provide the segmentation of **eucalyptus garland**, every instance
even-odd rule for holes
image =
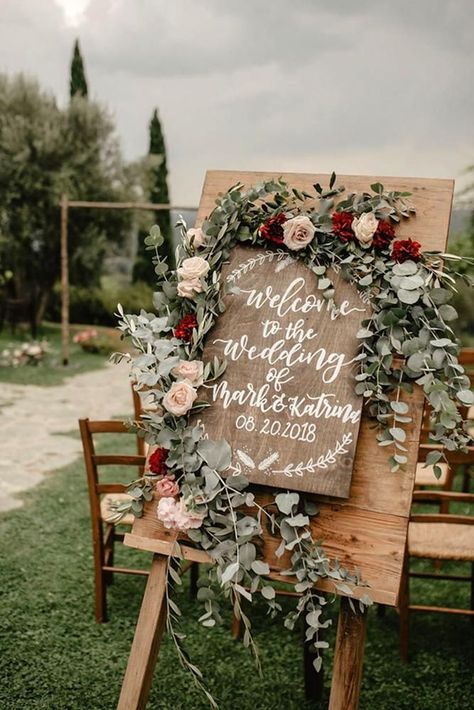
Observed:
[[[144,240],[152,253],[159,284],[154,300],[155,313],[127,314],[118,306],[119,328],[139,353],[136,357],[114,354],[115,361],[129,357],[136,388],[145,392],[155,408],[130,426],[153,447],[145,476],[129,485],[130,501],[112,506],[110,521],[117,521],[129,510],[140,517],[144,503],[158,495],[157,515],[166,527],[178,531],[215,561],[200,577],[198,596],[204,607],[200,622],[208,628],[222,622],[220,599],[229,598],[244,630],[243,641],[258,657],[249,619],[241,604],[260,594],[272,616],[282,611],[273,588],[266,579],[271,570],[262,556],[262,535],[264,528],[280,540],[276,555],[290,554],[290,566],[283,573],[299,595],[295,610],[286,616],[285,625],[291,629],[302,615],[307,625],[306,639],[311,642],[317,671],[322,665],[321,649],[327,645],[317,633],[331,622],[322,617],[327,598],[314,589],[319,579],[333,579],[335,591],[351,596],[354,586],[364,586],[358,574],[330,561],[311,533],[310,518],[318,513],[316,504],[299,493],[274,489],[274,501],[268,506],[259,505],[246,477],[240,472],[230,472],[232,453],[229,442],[209,440],[195,414],[210,404],[199,401],[199,388],[221,377],[226,368],[226,361],[202,362],[206,336],[225,309],[224,297],[236,290],[231,277],[224,280],[222,270],[236,244],[264,247],[301,260],[318,278],[317,287],[337,318],[338,308],[333,281],[335,272],[351,283],[371,305],[371,315],[361,325],[354,386],[378,428],[377,441],[389,450],[390,468],[395,472],[406,463],[406,427],[410,422],[407,404],[400,399],[401,392],[411,392],[414,384],[421,385],[432,410],[432,439],[447,450],[464,450],[470,440],[459,408],[473,403],[469,380],[458,361],[459,347],[450,324],[458,315],[449,303],[458,275],[455,268],[460,257],[440,252],[421,252],[419,243],[411,239],[396,239],[396,224],[416,214],[407,192],[386,191],[380,183],[371,184],[371,192],[345,194],[333,173],[327,190],[315,183],[313,194],[293,188],[281,180],[270,180],[245,190],[239,183],[217,198],[215,208],[199,229],[190,229],[180,220],[182,241],[177,251],[177,270],[171,273],[157,251],[164,240],[157,225]],[[168,567],[167,624],[181,659],[214,706],[198,668],[190,662],[182,645],[184,636],[176,629],[180,611],[169,591],[182,582],[171,560]],[[429,453],[427,461],[438,473],[441,450]],[[356,599],[362,610],[372,602],[367,592]]]

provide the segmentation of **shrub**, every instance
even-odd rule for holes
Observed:
[[[141,308],[150,311],[153,307],[152,301],[153,293],[151,287],[141,281],[124,287],[111,285],[101,288],[95,287],[89,288],[70,286],[70,322],[75,323],[116,327],[117,319],[114,315],[117,309],[117,305],[120,301],[126,312],[139,312]],[[61,316],[60,287],[56,286],[54,294],[54,298],[47,312],[47,319],[59,323]]]

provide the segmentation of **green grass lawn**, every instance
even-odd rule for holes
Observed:
[[[25,496],[25,507],[0,516],[1,559],[0,665],[1,669],[0,707],[4,710],[109,710],[116,706],[145,582],[143,578],[118,576],[108,593],[110,622],[101,626],[94,622],[92,556],[86,481],[81,460],[53,474]],[[370,610],[361,701],[361,710],[461,710],[471,708],[474,695],[473,658],[473,628],[467,618],[442,615],[412,615],[409,665],[403,666],[398,659],[398,616],[390,608],[383,619]],[[270,710],[276,708],[304,710],[313,706],[304,701],[301,637],[284,629],[281,620],[270,620],[259,605],[250,612],[261,653],[264,675],[260,680],[248,652],[230,637],[230,622],[222,628],[205,630],[196,623],[201,606],[189,599],[186,589],[180,601],[189,651],[206,676],[210,688],[224,710]],[[165,637],[155,675],[149,707],[161,710],[199,710],[209,707],[179,665],[171,642]],[[441,582],[416,582],[412,599],[469,606],[469,585]],[[120,548],[117,561],[147,566],[150,558],[146,553]],[[102,450],[124,452],[123,439],[114,435]],[[327,652],[327,693],[330,681],[331,652]],[[326,636],[333,646],[334,629]]]
[[[107,355],[84,352],[80,346],[72,342],[72,337],[74,333],[88,326],[71,326],[70,359],[68,367],[62,366],[61,343],[61,333],[60,324],[44,323],[39,330],[37,340],[48,340],[50,351],[43,361],[36,366],[6,367],[0,365],[0,382],[6,382],[18,384],[47,386],[60,385],[67,377],[102,367],[108,359]],[[13,336],[8,328],[4,327],[0,334],[0,353],[3,349],[14,347],[26,341],[30,341],[31,337],[28,331],[19,331]],[[119,349],[119,340],[116,348]]]

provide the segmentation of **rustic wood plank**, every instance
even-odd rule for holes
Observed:
[[[422,244],[423,249],[445,250],[451,212],[454,181],[450,179],[425,179],[413,177],[363,176],[337,175],[337,183],[346,186],[346,193],[367,191],[373,182],[381,182],[387,190],[408,191],[412,193],[412,201],[417,209],[417,216],[401,223],[397,228],[397,236],[404,238],[411,237]],[[319,182],[324,186],[328,184],[330,175],[324,174],[230,171],[211,170],[206,173],[198,213],[197,222],[198,226],[214,208],[217,195],[225,192],[239,181],[247,187],[267,179],[281,177],[294,187],[312,192],[314,183]]]
[[[357,710],[359,703],[359,695],[362,678],[362,673],[367,616],[367,612],[363,613],[358,610],[354,613],[351,609],[347,598],[342,597],[340,606],[330,698],[329,705],[329,710]]]
[[[129,658],[118,704],[117,710],[142,710],[146,707],[166,618],[165,589],[168,558],[156,553],[153,558]]]
[[[337,559],[351,569],[359,569],[363,579],[370,587],[362,586],[353,592],[356,598],[368,592],[373,601],[390,605],[396,605],[403,560],[403,552],[408,522],[407,518],[358,508],[344,503],[321,504],[319,515],[312,519],[311,525],[314,538],[322,540],[325,551],[331,559]],[[146,504],[143,517],[135,521],[132,532],[125,535],[124,544],[140,549],[169,555],[173,554],[197,562],[211,562],[205,552],[186,545],[185,539],[178,540],[180,549],[176,548],[176,537],[170,534],[156,518],[156,504]],[[289,554],[277,559],[275,553],[280,541],[278,537],[273,537],[267,529],[263,529],[263,555],[270,565],[273,578],[278,579],[278,571],[287,568],[289,564]],[[321,580],[316,586],[320,589],[334,594],[334,583],[329,580]],[[260,503],[267,503],[269,498],[261,494]],[[287,577],[280,581],[288,581]]]

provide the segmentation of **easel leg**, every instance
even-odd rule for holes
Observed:
[[[335,656],[329,706],[329,710],[357,710],[362,676],[365,637],[367,618],[367,612],[362,613],[356,604],[356,613],[353,612],[346,597],[341,597],[335,652]]]
[[[116,710],[143,710],[146,706],[165,622],[166,609],[165,602],[166,580],[168,557],[158,554],[154,554],[138,620],[118,705]]]

